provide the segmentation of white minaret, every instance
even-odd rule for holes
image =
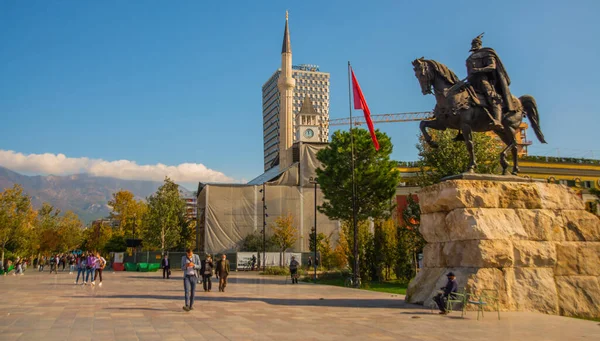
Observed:
[[[286,19],[281,58],[281,73],[278,82],[278,88],[280,93],[279,134],[279,166],[281,170],[288,167],[292,164],[293,127],[293,99],[295,83],[292,72],[292,59],[291,44],[289,35],[288,18],[288,13],[286,10]]]

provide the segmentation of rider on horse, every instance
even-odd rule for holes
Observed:
[[[486,99],[488,103],[488,107],[491,111],[492,115],[494,128],[502,129],[502,105],[505,106],[508,112],[512,112],[516,110],[509,88],[510,83],[510,79],[500,59],[495,51],[490,48],[482,48],[482,34],[473,39],[471,43],[471,50],[472,54],[466,59],[467,75],[468,82],[472,85],[476,92],[482,94]],[[475,96],[474,100],[477,100]]]

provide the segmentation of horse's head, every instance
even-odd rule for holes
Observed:
[[[412,63],[416,78],[417,78],[420,84],[423,95],[432,94],[432,75],[431,70],[429,66],[424,57],[418,58],[420,59],[415,59]]]

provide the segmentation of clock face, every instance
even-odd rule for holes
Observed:
[[[314,131],[311,129],[306,129],[304,133],[304,136],[307,138],[312,138],[314,135]]]

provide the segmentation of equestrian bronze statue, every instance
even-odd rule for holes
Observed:
[[[511,149],[513,160],[512,174],[516,175],[519,171],[518,164],[517,145],[515,135],[525,115],[529,118],[532,127],[540,143],[546,143],[540,127],[539,116],[535,99],[527,94],[517,99],[509,92],[510,79],[497,53],[492,48],[482,48],[481,38],[483,34],[472,40],[470,54],[467,60],[467,77],[463,82],[445,65],[433,60],[417,59],[412,62],[416,76],[419,81],[423,95],[432,94],[436,97],[437,104],[434,109],[434,119],[420,122],[420,128],[427,143],[434,148],[438,146],[428,133],[426,127],[437,130],[456,129],[463,134],[458,136],[464,139],[470,158],[470,162],[466,171],[473,172],[477,165],[473,148],[472,132],[481,132],[494,131],[506,145],[500,154],[500,163],[505,175],[509,165],[506,159],[506,152]]]

